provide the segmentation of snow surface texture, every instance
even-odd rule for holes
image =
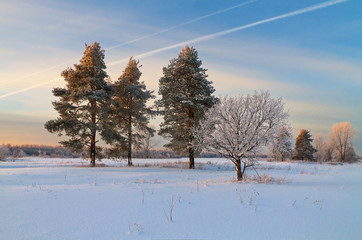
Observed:
[[[88,161],[77,159],[57,159],[26,158],[10,162],[0,162],[0,239],[241,239],[362,239],[362,163],[334,165],[299,162],[289,163],[262,162],[257,167],[258,175],[267,174],[275,179],[274,183],[235,182],[235,171],[231,162],[223,159],[196,159],[196,170],[187,170],[187,159],[149,160],[134,159],[135,167],[125,167],[125,162],[102,161],[109,167],[88,168]],[[249,178],[256,174],[254,170],[248,169]]]

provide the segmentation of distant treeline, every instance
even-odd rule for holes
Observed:
[[[37,156],[42,157],[63,158],[68,158],[72,157],[76,158],[81,156],[81,154],[73,153],[66,149],[66,148],[59,146],[55,146],[39,145],[31,144],[17,145],[16,145],[7,144],[2,146],[5,146],[8,150],[8,156],[16,157]]]
[[[17,145],[5,144],[1,146],[8,148],[7,149],[7,156],[17,158],[30,156],[50,158],[71,158],[88,157],[87,153],[73,153],[67,149],[61,146],[57,146],[37,145],[33,144]],[[133,157],[136,158],[164,158],[174,158],[187,157],[185,156],[176,155],[173,151],[162,149],[157,150],[151,150],[147,151],[137,150],[133,152]],[[199,157],[206,158],[215,158],[220,157],[217,153],[210,153],[204,152],[206,153],[201,153]],[[104,148],[103,157],[107,158],[111,157],[107,155],[107,149]]]

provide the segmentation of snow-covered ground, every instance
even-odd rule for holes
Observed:
[[[188,159],[146,160],[134,160],[135,167],[126,167],[124,162],[119,163],[108,160],[102,161],[107,167],[88,168],[88,162],[80,159],[57,159],[26,158],[10,162],[0,162],[0,239],[201,239],[362,239],[362,163],[334,165],[299,162],[289,163],[262,162],[256,169],[260,175],[267,174],[275,180],[270,183],[245,182],[241,183],[235,181],[235,171],[229,161],[222,159],[197,159],[197,169],[193,170],[186,169]],[[254,170],[248,169],[248,176],[256,175]]]

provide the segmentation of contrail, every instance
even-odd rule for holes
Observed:
[[[223,36],[231,33],[249,28],[266,23],[275,21],[277,20],[294,16],[313,11],[331,6],[337,4],[349,1],[350,0],[333,0],[314,5],[298,10],[294,11],[274,17],[263,20],[258,21],[253,23],[237,27],[219,32],[213,34],[207,35],[201,37],[186,41],[175,44],[165,47],[157,49],[135,56],[133,58],[138,59],[149,56],[175,48],[184,46],[189,44],[194,43],[200,42],[216,38],[217,37]],[[130,58],[125,58],[120,60],[109,63],[106,65],[111,66],[115,65],[119,63],[127,62]]]
[[[43,69],[36,72],[34,72],[19,78],[14,80],[10,82],[5,82],[0,84],[0,86],[6,85],[10,83],[18,82],[19,81],[35,75],[39,75],[38,74],[46,72],[55,68],[58,67],[62,66],[68,63],[74,62],[74,60],[69,60],[69,61],[59,64]],[[0,98],[2,97],[1,95]]]
[[[106,48],[105,49],[106,51],[109,50],[128,45],[142,40],[153,37],[160,34],[167,32],[186,25],[214,16],[223,13],[227,12],[240,7],[245,6],[254,2],[258,1],[260,0],[251,0],[231,7],[226,8],[222,10],[199,17],[180,24],[162,30],[157,32],[140,37],[136,39],[132,40],[119,44]],[[75,61],[79,59],[73,59],[66,62],[49,67],[29,74],[12,81],[11,83],[13,83],[41,73],[43,73],[56,68]],[[2,86],[10,83],[8,82],[4,82],[6,83],[0,83],[0,86]]]
[[[229,34],[238,31],[249,28],[266,23],[275,21],[281,19],[290,17],[313,11],[335,5],[341,3],[349,1],[350,0],[331,0],[304,8],[284,14],[274,17],[262,20],[256,22],[226,30],[212,34],[206,35],[201,37],[186,41],[175,44],[165,47],[156,49],[133,57],[138,59],[146,57],[178,47],[182,47],[189,44],[194,43],[205,41]],[[22,92],[47,84],[55,80],[42,83],[26,88],[16,91],[0,96],[0,99],[9,96]],[[120,60],[112,62],[107,64],[108,66],[112,66],[120,63],[127,62],[130,58],[125,58]]]
[[[141,37],[124,43],[107,48],[104,50],[108,50],[112,49],[126,45],[142,40],[148,38],[170,31],[183,26],[199,21],[209,17],[213,16],[241,7],[252,3],[257,1],[259,0],[252,0],[233,6],[216,12],[202,16],[188,21],[174,26],[151,34],[147,35]]]
[[[3,98],[10,96],[27,91],[32,89],[37,88],[41,86],[61,80],[62,78],[59,77],[59,78],[54,79],[40,83],[37,84],[29,87],[17,90],[0,96],[0,99]]]

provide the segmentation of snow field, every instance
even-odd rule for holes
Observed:
[[[239,183],[235,181],[235,171],[231,163],[223,159],[196,159],[196,170],[182,169],[187,159],[148,160],[134,159],[135,167],[126,167],[124,162],[119,163],[108,160],[102,161],[107,167],[91,168],[79,166],[87,166],[89,162],[78,159],[57,159],[25,158],[11,162],[0,162],[0,169],[0,239],[360,239],[362,232],[362,164],[358,163],[333,166],[302,162],[284,163],[261,162],[257,169],[259,175],[267,174],[276,179],[286,179],[280,184],[269,184],[250,182]],[[247,172],[249,176],[257,174],[250,168]]]

